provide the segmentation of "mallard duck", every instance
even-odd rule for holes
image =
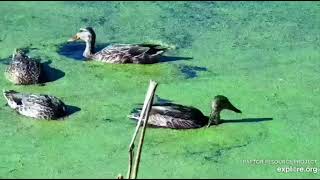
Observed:
[[[169,103],[154,104],[151,109],[148,121],[148,125],[155,127],[159,127],[175,129],[181,129],[200,128],[206,125],[208,128],[211,124],[218,125],[220,122],[220,112],[225,109],[233,111],[237,113],[241,113],[241,111],[231,104],[227,97],[222,95],[214,96],[214,100],[212,102],[212,111],[208,119],[201,111],[193,107],[180,105],[179,104]],[[141,108],[135,108],[128,117],[134,120],[138,120],[141,112]]]
[[[7,68],[6,67],[5,73],[5,77],[14,84],[21,85],[35,84],[39,82],[41,70],[41,66],[40,62],[38,62],[27,56],[25,51],[16,49],[12,56],[12,60]]]
[[[128,63],[145,64],[149,64],[159,62],[159,58],[163,52],[164,53],[167,48],[163,47],[159,45],[151,44],[116,44],[110,45],[98,52],[95,52],[96,35],[92,27],[88,27],[84,28],[80,28],[80,31],[74,36],[67,41],[70,42],[81,40],[86,43],[86,47],[82,55],[88,60],[94,60],[103,62],[108,63],[121,64]]]
[[[9,107],[15,110],[20,114],[26,116],[39,119],[45,119],[49,120],[50,119],[54,120],[62,117],[66,115],[66,105],[59,99],[53,96],[40,94],[41,95],[34,94],[30,94],[20,93],[13,90],[3,90],[3,94],[6,100]]]

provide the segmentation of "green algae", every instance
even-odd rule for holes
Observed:
[[[243,113],[239,115],[228,111],[222,113],[222,119],[243,121],[236,123],[225,123],[212,128],[182,131],[165,129],[147,129],[139,177],[144,178],[319,178],[319,173],[276,173],[277,165],[257,165],[243,164],[241,160],[252,159],[314,159],[320,161],[319,120],[320,114],[317,107],[320,101],[319,94],[319,54],[320,4],[313,2],[129,2],[1,2],[0,26],[3,27],[0,36],[0,71],[3,72],[6,66],[5,59],[11,55],[14,48],[38,48],[30,54],[51,61],[50,66],[65,73],[63,77],[47,82],[45,86],[14,86],[0,75],[0,87],[25,92],[52,94],[66,102],[81,109],[62,121],[38,121],[18,115],[6,106],[4,98],[0,98],[0,161],[0,178],[114,178],[120,173],[125,174],[128,160],[127,148],[136,124],[127,119],[127,114],[139,103],[143,102],[149,80],[153,79],[160,83],[157,92],[161,98],[168,99],[178,103],[195,106],[208,115],[212,98],[219,93],[227,96],[233,104],[241,109]],[[90,25],[95,28],[97,35],[97,43],[126,43],[161,42],[177,48],[170,51],[165,55],[179,57],[193,57],[188,60],[171,61],[149,65],[108,65],[96,62],[78,61],[58,53],[66,42],[79,28]],[[193,78],[187,78],[181,67],[190,71],[194,76],[194,69],[200,69]],[[269,121],[244,121],[250,119],[273,118]]]

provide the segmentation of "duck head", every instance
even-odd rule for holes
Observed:
[[[212,111],[210,115],[209,120],[207,127],[208,127],[213,123],[214,125],[218,125],[220,120],[220,114],[222,110],[227,109],[233,111],[237,113],[243,113],[231,103],[228,98],[222,95],[218,95],[216,96],[215,96],[213,101],[212,102]]]
[[[8,106],[12,108],[13,109],[15,109],[19,107],[17,106],[21,104],[22,97],[19,96],[19,93],[13,90],[3,90],[3,94],[5,98],[7,101]]]
[[[25,54],[27,54],[27,50],[21,49],[16,49],[18,48],[14,49],[13,55],[12,56],[12,60],[17,60],[27,58],[29,57]]]
[[[82,40],[82,41],[86,42],[86,47],[85,51],[83,55],[86,57],[89,57],[92,53],[93,55],[95,48],[94,50],[95,46],[96,35],[92,27],[88,27],[84,28],[80,28],[79,32],[78,32],[72,37],[67,41],[69,42],[73,42],[78,40]]]
[[[68,40],[68,42],[74,42],[72,41],[82,40],[86,42],[90,42],[95,41],[96,35],[92,27],[88,27],[84,28],[80,28],[79,31],[79,32],[76,33],[73,37]]]

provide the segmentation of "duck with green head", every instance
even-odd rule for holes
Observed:
[[[218,95],[213,98],[212,104],[212,110],[209,118],[206,116],[199,110],[193,107],[180,105],[179,104],[169,103],[153,104],[150,112],[148,121],[148,125],[155,127],[159,127],[175,129],[183,129],[200,128],[205,126],[210,127],[213,123],[213,125],[217,125],[221,123],[220,120],[220,112],[226,109],[233,111],[237,113],[241,113],[241,111],[231,104],[227,97],[222,95]],[[141,108],[135,108],[128,117],[134,120],[138,120],[141,112]]]
[[[68,42],[73,42],[79,40],[85,41],[86,45],[83,55],[87,60],[93,60],[102,62],[106,63],[123,64],[129,63],[142,64],[149,64],[159,62],[159,59],[163,53],[167,50],[167,48],[154,44],[116,44],[110,45],[106,47],[100,51],[96,52],[95,50],[96,40],[96,34],[91,26],[84,28],[80,28],[79,32],[76,33],[73,37],[68,40]]]

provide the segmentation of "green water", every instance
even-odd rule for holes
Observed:
[[[6,59],[12,54],[14,48],[23,47],[35,48],[31,53],[51,61],[51,67],[64,72],[62,76],[44,86],[15,86],[8,82],[4,76],[0,76],[0,88],[11,89],[22,92],[43,93],[54,95],[62,99],[65,103],[82,109],[63,121],[37,121],[17,114],[6,106],[5,98],[0,98],[0,178],[115,178],[119,173],[126,174],[128,157],[128,146],[136,124],[126,118],[127,114],[139,103],[143,102],[150,78],[160,83],[156,93],[162,98],[201,109],[204,114],[209,114],[211,99],[219,93],[228,97],[233,104],[243,111],[241,115],[226,110],[221,115],[223,119],[245,121],[237,123],[225,123],[215,127],[183,131],[164,129],[147,129],[139,176],[142,178],[320,178],[320,173],[305,172],[277,173],[277,167],[285,167],[290,165],[263,165],[245,164],[241,160],[318,160],[317,164],[306,165],[302,167],[320,167],[320,143],[319,139],[320,67],[320,3],[316,2],[62,2],[0,2],[0,60],[0,71],[4,72]],[[128,43],[157,42],[167,44],[176,48],[166,53],[167,56],[193,58],[188,60],[179,60],[150,65],[115,65],[92,62],[76,61],[70,57],[59,54],[66,42],[80,27],[93,26],[96,32],[98,43]],[[267,122],[260,118],[273,118]]]

